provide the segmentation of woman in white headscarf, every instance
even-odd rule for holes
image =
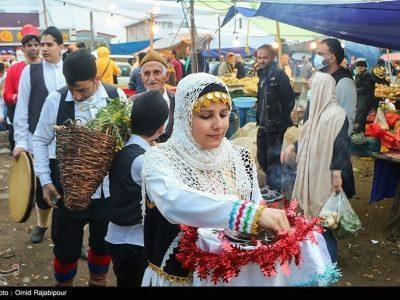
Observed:
[[[181,80],[177,88],[173,133],[168,141],[149,150],[144,156],[142,173],[143,185],[144,237],[149,263],[141,285],[148,286],[193,285],[193,274],[185,269],[175,256],[179,251],[179,242],[183,235],[180,224],[197,228],[216,228],[256,235],[260,229],[270,229],[278,233],[288,231],[290,227],[286,214],[281,210],[269,208],[260,203],[262,199],[258,185],[255,165],[250,152],[242,148],[234,146],[224,137],[229,125],[229,117],[232,104],[226,85],[215,76],[204,73],[196,73],[188,76]],[[214,250],[219,249],[220,245],[217,239]],[[259,269],[256,277],[263,277]],[[252,283],[257,284],[256,278]]]
[[[354,195],[355,191],[350,155],[350,141],[347,133],[349,125],[345,111],[337,102],[335,95],[335,79],[330,75],[318,71],[313,78],[311,87],[312,95],[309,117],[301,129],[298,145],[297,158],[297,174],[292,197],[299,200],[306,216],[313,217],[318,217],[321,210],[333,191],[338,193],[343,190],[349,199]],[[333,263],[337,261],[337,242],[329,229],[324,234]]]

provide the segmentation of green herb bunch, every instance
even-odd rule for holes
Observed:
[[[93,120],[89,121],[86,125],[89,129],[96,130],[108,134],[116,139],[116,151],[121,150],[126,142],[129,138],[131,132],[130,129],[130,117],[132,106],[132,102],[118,98],[109,100],[107,106],[100,109]]]

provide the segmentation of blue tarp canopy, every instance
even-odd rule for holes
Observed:
[[[221,51],[221,55],[223,55],[225,56],[230,52],[237,54],[239,54],[243,57],[247,57],[253,55],[253,54],[255,50],[254,48],[249,48],[249,52],[247,54],[246,49],[246,47],[237,47],[233,48],[222,48]],[[217,49],[213,49],[209,50],[205,50],[202,52],[204,56],[208,57],[219,58],[219,50]]]
[[[129,42],[125,43],[113,44],[110,45],[110,50],[111,54],[116,55],[132,55],[137,52],[144,49],[150,45],[150,41],[148,40],[142,40],[144,41]]]
[[[343,4],[299,4],[262,2],[260,6],[257,10],[233,6],[228,11],[222,23],[222,27],[239,13],[246,17],[263,17],[301,28],[353,42],[384,48],[393,49],[400,49],[400,36],[399,32],[400,24],[400,0],[390,1],[361,3]]]
[[[344,49],[345,51],[345,55],[348,62],[349,64],[351,56],[354,56],[358,58],[365,58],[368,68],[370,68],[375,65],[377,61],[380,57],[382,55],[380,49],[376,47],[358,44],[353,42],[347,42],[346,40]]]

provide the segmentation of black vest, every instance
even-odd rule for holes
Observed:
[[[330,75],[335,79],[336,83],[337,85],[339,81],[344,78],[348,78],[354,81],[352,74],[350,70],[346,68],[341,67],[333,73]]]
[[[45,84],[43,70],[43,64],[42,62],[38,64],[30,64],[30,81],[31,89],[29,98],[28,113],[28,119],[29,131],[33,134],[36,128],[40,115],[43,105],[49,93]]]
[[[68,87],[66,86],[56,91],[61,94],[59,107],[57,115],[57,120],[56,125],[64,125],[65,121],[70,120],[75,121],[75,116],[74,101],[65,101],[68,93]],[[50,162],[51,175],[52,181],[58,191],[62,196],[63,191],[60,179],[61,178],[60,173],[59,164],[57,159],[51,159]],[[118,98],[119,95],[115,86],[104,83],[101,83],[104,87],[108,95],[111,99]]]
[[[181,231],[179,225],[170,223],[159,211],[156,206],[153,206],[146,200],[146,215],[144,219],[144,243],[147,253],[149,262],[157,267],[161,268],[163,259],[171,244]],[[175,258],[178,250],[177,246],[167,260],[163,270],[166,274],[180,277],[189,278],[190,272],[182,268],[182,264]]]
[[[75,119],[74,101],[65,101],[68,93],[68,87],[66,86],[56,91],[61,94],[60,103],[58,112],[57,117],[57,125],[63,125],[65,121],[70,120],[74,121]],[[102,82],[101,85],[102,84],[106,91],[110,99],[118,98],[119,96],[117,89],[115,86],[108,84]]]
[[[137,144],[132,144],[124,147],[115,157],[109,174],[110,184],[110,206],[111,208],[110,221],[115,224],[121,226],[128,226],[140,224],[142,222],[141,199],[142,198],[141,191],[141,186],[133,181],[131,173],[131,166],[134,160],[139,156],[145,153],[145,150]]]
[[[331,75],[334,79],[337,85],[340,80],[344,78],[348,78],[354,81],[354,80],[350,71],[351,70],[341,67],[338,70],[331,74]],[[307,104],[303,120],[304,120],[304,123],[308,120],[309,116],[310,103],[308,100]]]

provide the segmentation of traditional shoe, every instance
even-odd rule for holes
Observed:
[[[88,254],[86,249],[84,245],[82,245],[81,250],[80,259],[87,261],[88,257]]]
[[[267,185],[260,190],[262,195],[262,198],[268,203],[274,202],[283,198],[283,196],[281,192],[274,190],[270,189]]]
[[[44,237],[45,231],[46,233],[47,228],[43,228],[39,226],[36,226],[32,232],[31,237],[31,242],[35,244],[38,244],[42,242]]]

